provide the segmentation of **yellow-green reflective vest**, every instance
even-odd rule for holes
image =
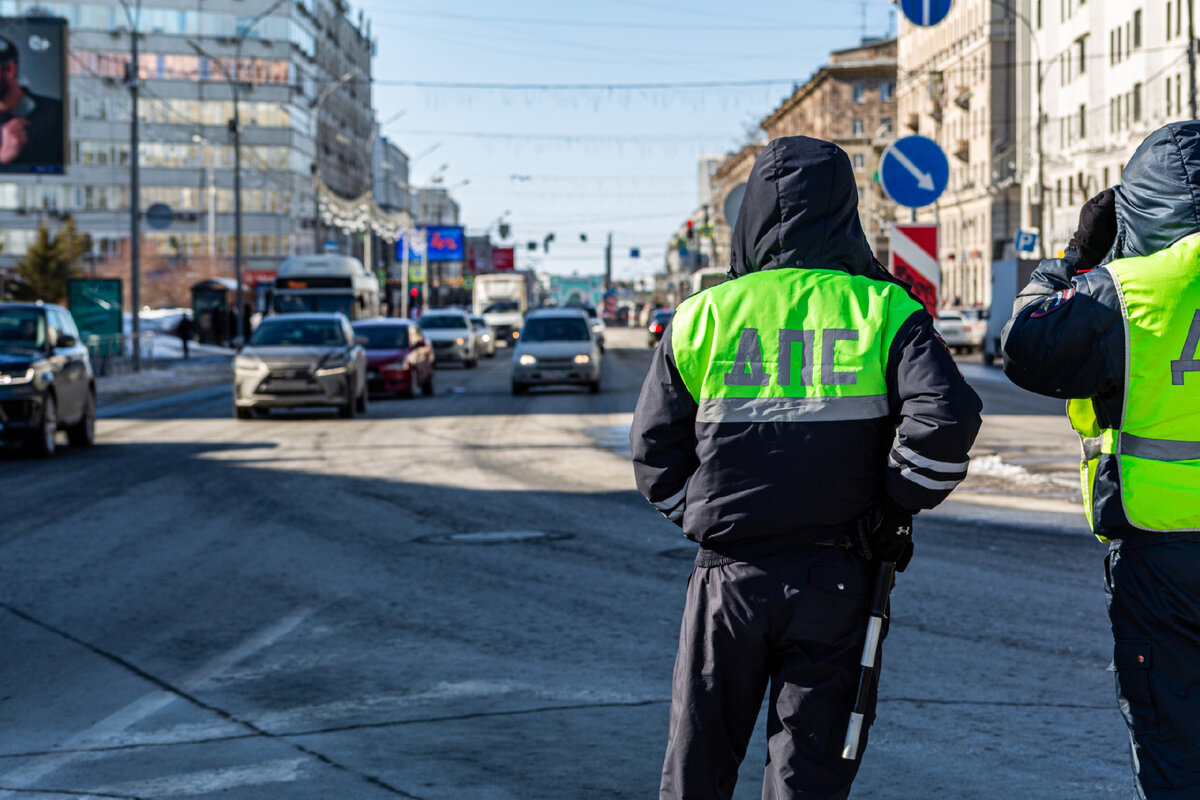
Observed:
[[[905,321],[922,307],[902,286],[837,270],[783,268],[749,274],[694,295],[679,306],[672,322],[672,348],[680,375],[698,405],[697,422],[811,422],[877,418],[889,415],[886,380],[887,360],[893,339]]]
[[[1097,474],[1101,456],[1114,456],[1118,463],[1120,501],[1129,523],[1138,530],[1167,532],[1200,530],[1200,360],[1196,357],[1200,342],[1200,234],[1193,235],[1154,255],[1117,260],[1104,267],[1111,273],[1122,305],[1126,347],[1123,416],[1115,428],[1101,428],[1091,399],[1069,400],[1068,415],[1083,444],[1081,476],[1086,513],[1094,531],[1098,497]]]

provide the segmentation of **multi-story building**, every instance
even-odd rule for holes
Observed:
[[[1187,56],[1187,11],[1184,0],[1135,0],[1093,3],[1070,0],[1052,4],[1037,0],[1021,0],[1018,59],[1022,66],[1019,118],[1035,123],[1020,125],[1023,223],[1042,230],[1046,256],[1054,256],[1065,248],[1078,222],[1079,209],[1088,198],[1119,182],[1126,162],[1146,135],[1168,122],[1191,118]],[[1044,115],[1040,137],[1036,124],[1039,102]]]
[[[1015,26],[1019,24],[1004,0],[956,0],[944,21],[926,29],[901,20],[898,41],[898,76],[897,99],[900,136],[920,134],[936,141],[946,153],[950,166],[949,186],[936,204],[918,211],[915,220],[940,224],[941,304],[971,307],[990,303],[992,260],[1010,256],[1019,220],[1019,193],[1016,180],[1016,71],[1014,63]]]
[[[739,151],[728,155],[712,173],[711,178],[712,212],[710,216],[710,223],[713,227],[713,237],[711,243],[713,250],[711,261],[714,265],[729,266],[731,257],[730,246],[733,227],[737,219],[727,219],[725,212],[730,195],[735,192],[743,191],[754,163],[765,146],[760,143],[751,143],[742,147]]]
[[[142,0],[139,43],[140,203],[143,210],[159,202],[176,212],[170,227],[161,231],[142,226],[143,254],[176,259],[176,263],[211,257],[199,270],[230,273],[234,246],[234,172],[232,78],[241,84],[240,98],[244,268],[249,271],[271,270],[282,257],[316,248],[314,170],[333,183],[367,175],[370,167],[317,157],[313,108],[324,89],[338,80],[328,71],[353,67],[369,77],[370,40],[361,23],[349,23],[345,0]],[[48,12],[66,18],[70,27],[69,82],[70,154],[65,176],[4,176],[0,184],[0,264],[21,258],[40,221],[71,214],[93,241],[96,260],[126,254],[130,231],[130,94],[126,80],[131,44],[130,25],[121,0],[0,0],[0,16]],[[371,133],[369,84],[363,81],[331,93],[320,115],[339,114],[347,122],[324,141],[341,136],[363,151]]]
[[[862,227],[876,256],[885,263],[888,259],[889,225],[894,219],[895,207],[882,191],[874,177],[882,151],[895,139],[897,63],[897,41],[893,39],[863,41],[862,45],[831,52],[829,63],[821,68],[760,123],[769,138],[804,135],[831,141],[843,148],[850,157],[856,175]]]

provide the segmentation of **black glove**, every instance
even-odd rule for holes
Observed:
[[[856,550],[867,561],[887,561],[894,562],[898,572],[903,572],[912,558],[913,552],[912,529],[913,513],[889,502],[883,508],[863,518],[859,522],[856,538]]]
[[[1081,209],[1078,228],[1069,243],[1068,248],[1072,248],[1081,256],[1076,267],[1082,270],[1096,268],[1113,245],[1117,235],[1117,224],[1114,188],[1108,188],[1090,199]]]

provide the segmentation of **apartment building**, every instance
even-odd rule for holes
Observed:
[[[1187,0],[1124,0],[1120,2],[1023,0],[1021,12],[1028,22],[1019,28],[1020,118],[1030,122],[1019,127],[1022,182],[1022,220],[1027,227],[1042,229],[1046,255],[1058,255],[1066,246],[1078,222],[1079,209],[1086,200],[1106,187],[1119,183],[1126,162],[1146,135],[1168,122],[1191,118],[1187,53]],[[1036,123],[1039,100],[1044,118],[1040,136]]]
[[[883,150],[896,138],[897,39],[864,40],[861,45],[832,52],[828,62],[760,123],[769,138],[804,135],[831,141],[842,147],[850,157],[857,180],[862,227],[876,256],[885,264],[889,258],[889,223],[895,219],[895,206],[884,194],[875,176]]]
[[[915,220],[940,224],[941,303],[950,306],[989,305],[992,260],[1011,256],[1020,213],[1020,194],[1017,178],[1017,72],[1014,66],[1017,0],[956,0],[944,21],[926,29],[901,20],[898,39],[898,136],[918,134],[937,141],[947,155],[950,165],[949,187],[935,205],[917,211]]]

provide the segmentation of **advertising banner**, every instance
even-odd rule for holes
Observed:
[[[432,226],[427,229],[426,249],[428,262],[464,261],[464,239],[463,228],[458,226]]]
[[[68,142],[66,107],[68,102],[67,62],[67,24],[65,19],[48,17],[13,18],[0,16],[0,173],[16,174],[63,174],[67,162]]]
[[[492,266],[495,271],[511,271],[515,270],[515,250],[511,247],[506,248],[493,248],[492,253]]]

